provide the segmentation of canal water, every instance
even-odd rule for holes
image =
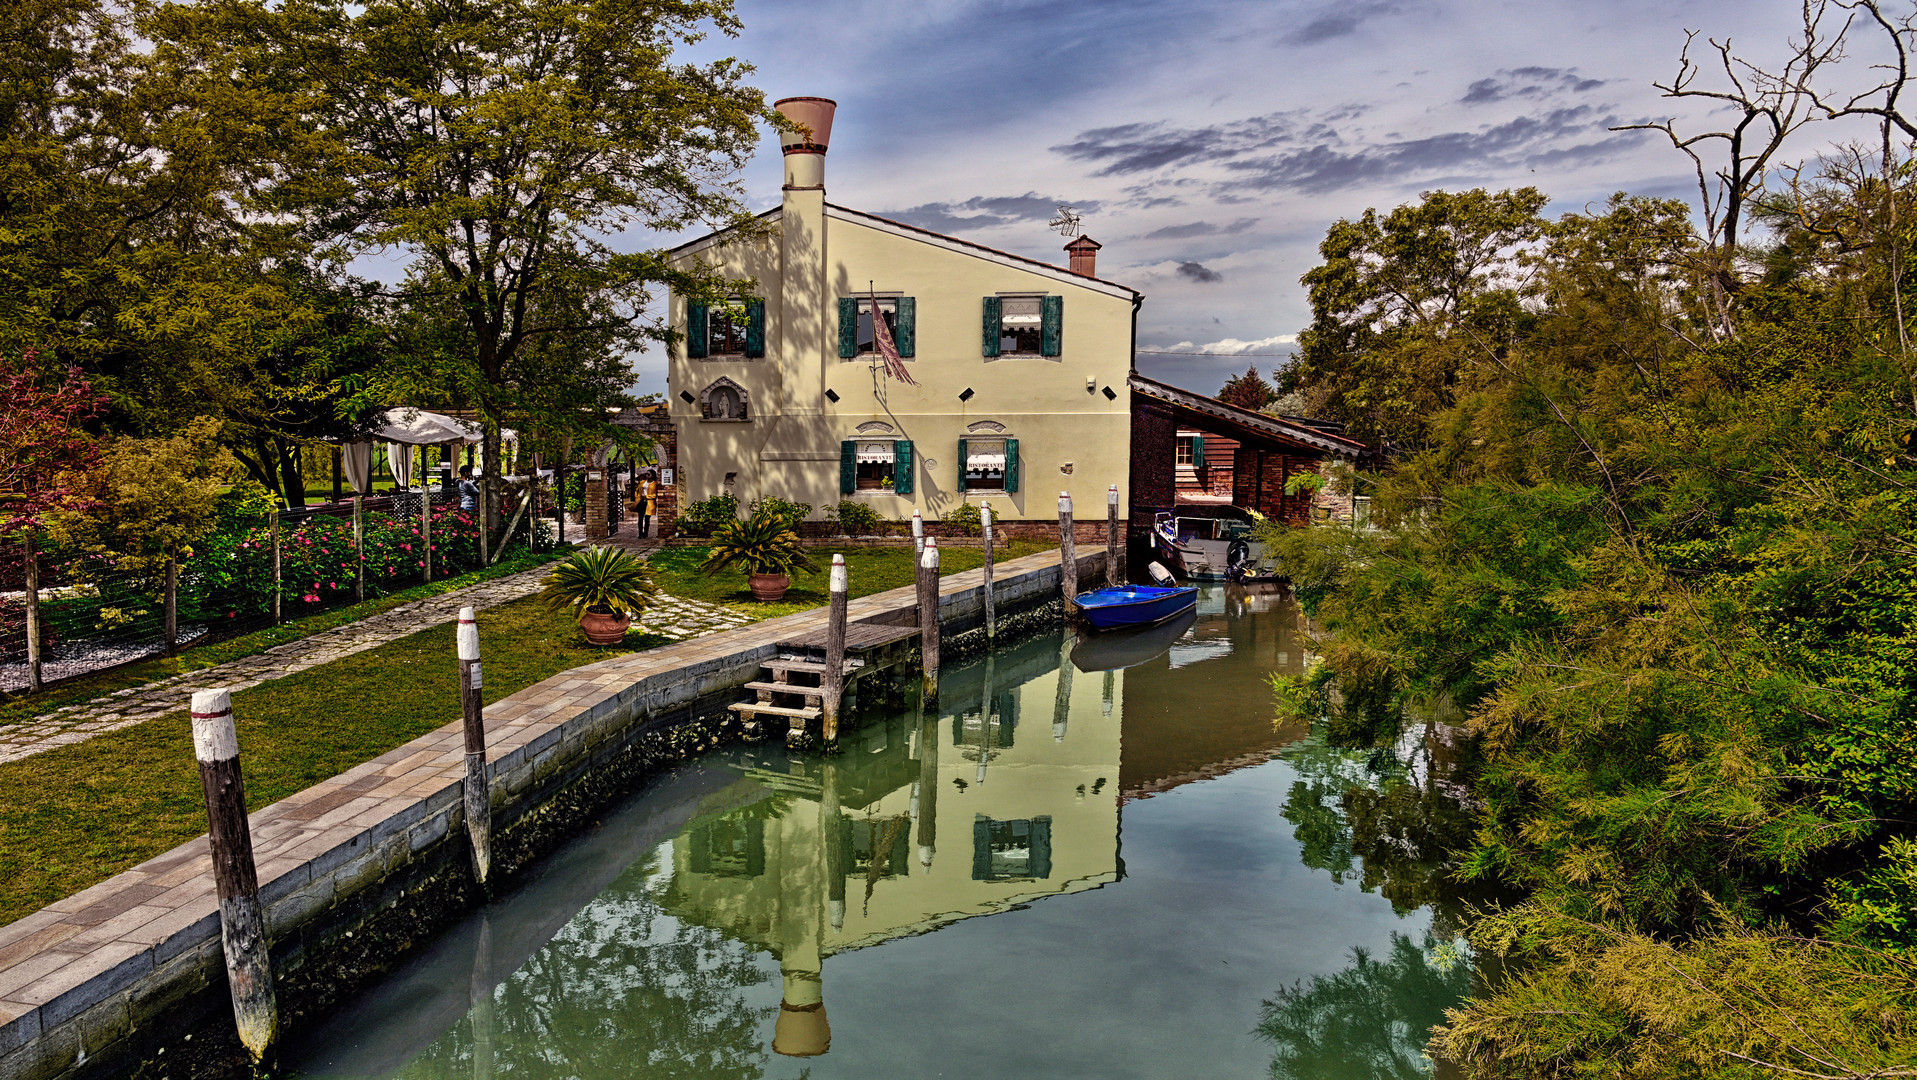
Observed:
[[[1437,1068],[1420,1054],[1426,1031],[1471,985],[1471,957],[1458,940],[1443,851],[1469,834],[1445,773],[1448,745],[1416,728],[1390,753],[1333,751],[1302,727],[1274,726],[1270,675],[1302,672],[1309,661],[1306,622],[1288,598],[1220,586],[1204,590],[1198,614],[1136,640],[1041,636],[945,673],[936,709],[914,702],[851,732],[839,755],[790,753],[771,743],[715,752],[659,776],[369,993],[288,1049],[295,1072],[312,1077],[1099,1077],[1414,1077]]]

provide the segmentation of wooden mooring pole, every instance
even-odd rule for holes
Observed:
[[[1070,619],[1074,609],[1078,583],[1073,516],[1072,497],[1068,491],[1061,491],[1058,502],[1059,525],[1061,540],[1061,586],[1066,619]]]
[[[468,605],[459,610],[456,637],[460,680],[465,752],[464,806],[467,830],[471,841],[476,879],[484,889],[490,868],[490,801],[481,692],[483,683],[479,640],[474,609]]]
[[[423,580],[430,583],[432,579],[431,526],[431,513],[432,489],[422,473],[421,520],[421,541]]]
[[[178,560],[169,556],[165,568],[163,608],[163,632],[165,652],[170,655],[176,652],[178,647],[178,589],[179,567]]]
[[[42,645],[39,611],[37,550],[32,533],[27,532],[23,541],[26,638],[27,658],[27,688],[30,693],[42,690]]]
[[[277,1036],[277,1011],[269,947],[249,829],[230,693],[223,688],[194,692],[190,708],[194,746],[207,807],[210,849],[222,926],[222,942],[238,1035],[256,1065],[266,1058]]]
[[[939,652],[940,644],[939,607],[939,551],[936,537],[926,538],[923,552],[919,559],[916,582],[925,699],[929,702],[936,702],[938,695]]]
[[[847,616],[849,601],[848,573],[842,554],[834,554],[829,575],[829,604],[826,651],[822,679],[822,739],[829,745],[836,740],[844,688]]]
[[[1108,511],[1105,576],[1107,585],[1114,587],[1120,584],[1119,541],[1120,534],[1118,513],[1119,503],[1119,492],[1116,483],[1108,486],[1107,507]]]
[[[983,543],[983,594],[987,643],[995,641],[994,549],[993,538],[993,517],[989,501],[981,504],[981,519]]]

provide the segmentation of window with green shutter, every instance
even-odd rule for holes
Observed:
[[[984,357],[996,357],[1000,355],[1001,323],[1001,310],[1000,299],[996,296],[983,297],[983,330],[982,353]]]
[[[895,344],[902,359],[915,357],[916,328],[916,297],[898,297],[896,301],[896,317],[894,329]]]
[[[1047,357],[1056,357],[1062,354],[1062,296],[1048,295],[1042,299],[1042,331],[1041,354]]]
[[[707,305],[701,302],[688,302],[687,347],[688,358],[705,358],[708,354],[708,330]]]
[[[914,456],[912,442],[903,440],[895,441],[895,458],[893,468],[893,491],[897,494],[913,494]]]
[[[748,317],[744,345],[744,354],[749,358],[763,358],[765,354],[765,301],[761,298],[749,298],[745,302]]]
[[[847,496],[856,490],[857,472],[856,458],[857,446],[856,441],[846,440],[841,442],[841,493]]]
[[[847,359],[858,356],[858,338],[859,304],[856,298],[848,297],[840,297],[838,303],[838,312],[839,324],[838,329],[839,357]]]

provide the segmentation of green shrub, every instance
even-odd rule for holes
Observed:
[[[754,516],[762,514],[776,518],[785,524],[788,529],[798,531],[801,523],[808,517],[813,509],[812,504],[798,503],[776,497],[769,496],[758,500],[753,509]]]
[[[872,535],[877,533],[882,523],[879,514],[868,505],[847,499],[828,512],[827,522],[841,533],[852,536]]]
[[[738,519],[739,504],[735,496],[728,493],[689,504],[678,517],[677,524],[680,531],[696,536],[711,536],[719,527]]]
[[[977,536],[982,534],[982,521],[980,507],[968,503],[960,505],[941,517],[941,522],[961,536]]]

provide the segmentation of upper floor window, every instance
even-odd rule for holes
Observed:
[[[688,357],[709,359],[727,357],[760,358],[764,356],[765,323],[764,302],[761,298],[745,298],[721,304],[688,302],[687,351]]]
[[[862,297],[840,297],[839,302],[839,354],[842,359],[852,359],[873,354],[876,350],[874,327],[874,299],[869,295]],[[902,358],[912,358],[915,354],[916,325],[915,297],[879,295],[877,299],[877,315],[882,319]]]
[[[1008,293],[983,298],[984,328],[983,355],[987,357],[1059,357],[1062,351],[1062,296],[1036,294]]]

